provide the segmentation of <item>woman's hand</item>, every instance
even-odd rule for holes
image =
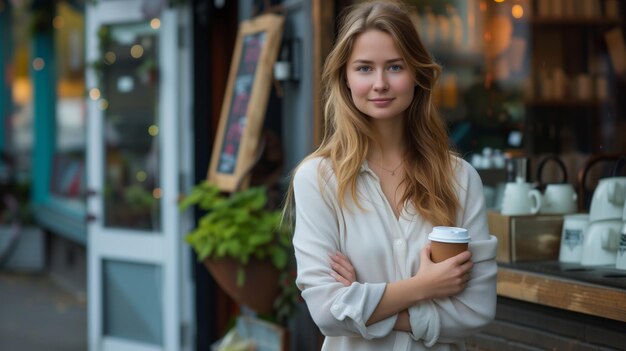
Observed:
[[[337,281],[341,283],[345,286],[349,286],[356,281],[356,273],[354,268],[346,256],[338,251],[332,254],[328,253],[331,260],[330,265],[333,271],[331,273],[333,277]]]
[[[458,294],[464,290],[470,278],[470,272],[473,266],[471,259],[471,251],[465,251],[455,256],[438,263],[431,262],[430,256],[431,252],[429,244],[422,251],[420,257],[420,267],[418,272],[413,278],[420,281],[419,285],[423,294],[423,298],[428,299],[453,296]]]

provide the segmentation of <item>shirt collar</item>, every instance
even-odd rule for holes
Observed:
[[[364,160],[360,168],[360,173],[368,173],[373,176],[377,178],[376,174],[374,172],[369,166],[369,164],[367,160]]]

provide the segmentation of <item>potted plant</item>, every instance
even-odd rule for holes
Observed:
[[[281,211],[267,208],[267,191],[265,187],[255,187],[229,194],[222,193],[218,187],[208,181],[204,181],[194,187],[188,196],[181,201],[180,208],[185,209],[192,205],[196,205],[206,212],[199,220],[197,226],[186,236],[186,240],[193,248],[217,282],[234,300],[260,313],[273,313],[279,321],[291,313],[297,292],[293,279],[291,231],[281,225]]]

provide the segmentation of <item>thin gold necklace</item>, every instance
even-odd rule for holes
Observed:
[[[395,176],[396,173],[395,173],[400,167],[403,163],[402,161],[392,170],[386,169],[386,168],[381,165],[383,164],[377,164],[378,167],[387,172],[391,174],[391,176]]]

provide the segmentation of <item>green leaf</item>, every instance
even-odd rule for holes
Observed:
[[[225,243],[226,250],[228,255],[234,257],[239,257],[241,253],[241,245],[239,242],[235,241],[232,241]]]
[[[203,260],[210,256],[213,250],[213,247],[211,246],[203,246],[205,247],[200,247],[197,253],[198,253],[198,258],[199,260]]]
[[[182,199],[180,203],[179,204],[179,208],[181,211],[184,210],[190,206],[198,203],[202,197],[203,195],[201,192],[197,191],[192,191],[192,193],[188,196]]]
[[[272,241],[273,237],[272,233],[256,233],[258,234],[253,234],[248,241],[250,245],[254,246],[258,246],[264,244],[266,244]]]
[[[260,188],[257,188],[254,194],[252,195],[254,195],[250,200],[250,206],[252,209],[259,210],[265,207],[265,206],[267,202],[267,196],[265,190]]]
[[[227,250],[227,248],[228,242],[224,243],[224,242],[220,243],[219,243],[216,248],[216,255],[219,257],[223,257],[225,254]]]
[[[221,236],[225,239],[237,239],[235,238],[239,233],[238,228],[234,226],[227,226],[229,227],[220,228],[220,232],[223,234]]]
[[[282,269],[286,266],[287,260],[288,257],[286,252],[282,249],[277,247],[272,247],[271,250],[271,255],[272,261],[275,266],[280,269]]]

